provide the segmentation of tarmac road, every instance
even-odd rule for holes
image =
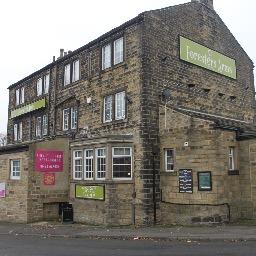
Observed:
[[[92,239],[85,238],[59,237],[35,236],[20,234],[2,234],[0,237],[0,256],[83,256],[115,256],[141,256],[145,255],[154,256],[168,255],[181,256],[220,256],[237,256],[256,255],[256,241],[222,241],[218,240],[206,241],[186,240],[180,241],[176,240],[172,241],[168,241],[151,239],[143,239],[125,240],[108,238]]]

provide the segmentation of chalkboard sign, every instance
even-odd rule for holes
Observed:
[[[211,191],[212,189],[212,183],[211,172],[209,171],[205,171],[203,172],[198,172],[198,190],[201,191]]]
[[[193,179],[192,170],[190,169],[180,169],[179,172],[179,192],[182,193],[193,193]]]

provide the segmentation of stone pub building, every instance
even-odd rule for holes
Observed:
[[[256,218],[256,156],[255,93],[253,77],[253,63],[215,11],[212,0],[194,0],[184,4],[145,12],[74,51],[60,52],[60,56],[48,65],[10,86],[9,93],[8,145],[0,149],[0,220],[8,222],[28,222],[58,219],[60,203],[71,203],[74,211],[74,221],[82,223],[113,225],[138,225],[186,223],[217,223]]]

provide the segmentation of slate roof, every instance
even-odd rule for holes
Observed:
[[[237,135],[237,140],[241,140],[252,139],[256,138],[256,124],[252,123],[242,120],[217,115],[204,112],[198,110],[194,110],[181,107],[174,107],[173,109],[178,112],[194,117],[214,122],[214,127],[217,129],[221,129],[226,130],[235,131]]]

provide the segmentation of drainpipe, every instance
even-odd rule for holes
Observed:
[[[53,90],[53,114],[54,116],[52,125],[54,126],[52,128],[53,132],[53,136],[57,135],[56,134],[56,98],[57,82],[57,65],[55,62],[54,70],[55,68],[54,73],[54,78],[55,78]]]
[[[153,213],[154,217],[153,222],[154,220],[154,225],[155,225],[157,221],[156,208],[156,177],[155,162],[155,155],[154,146],[152,146],[152,160],[153,176]]]

